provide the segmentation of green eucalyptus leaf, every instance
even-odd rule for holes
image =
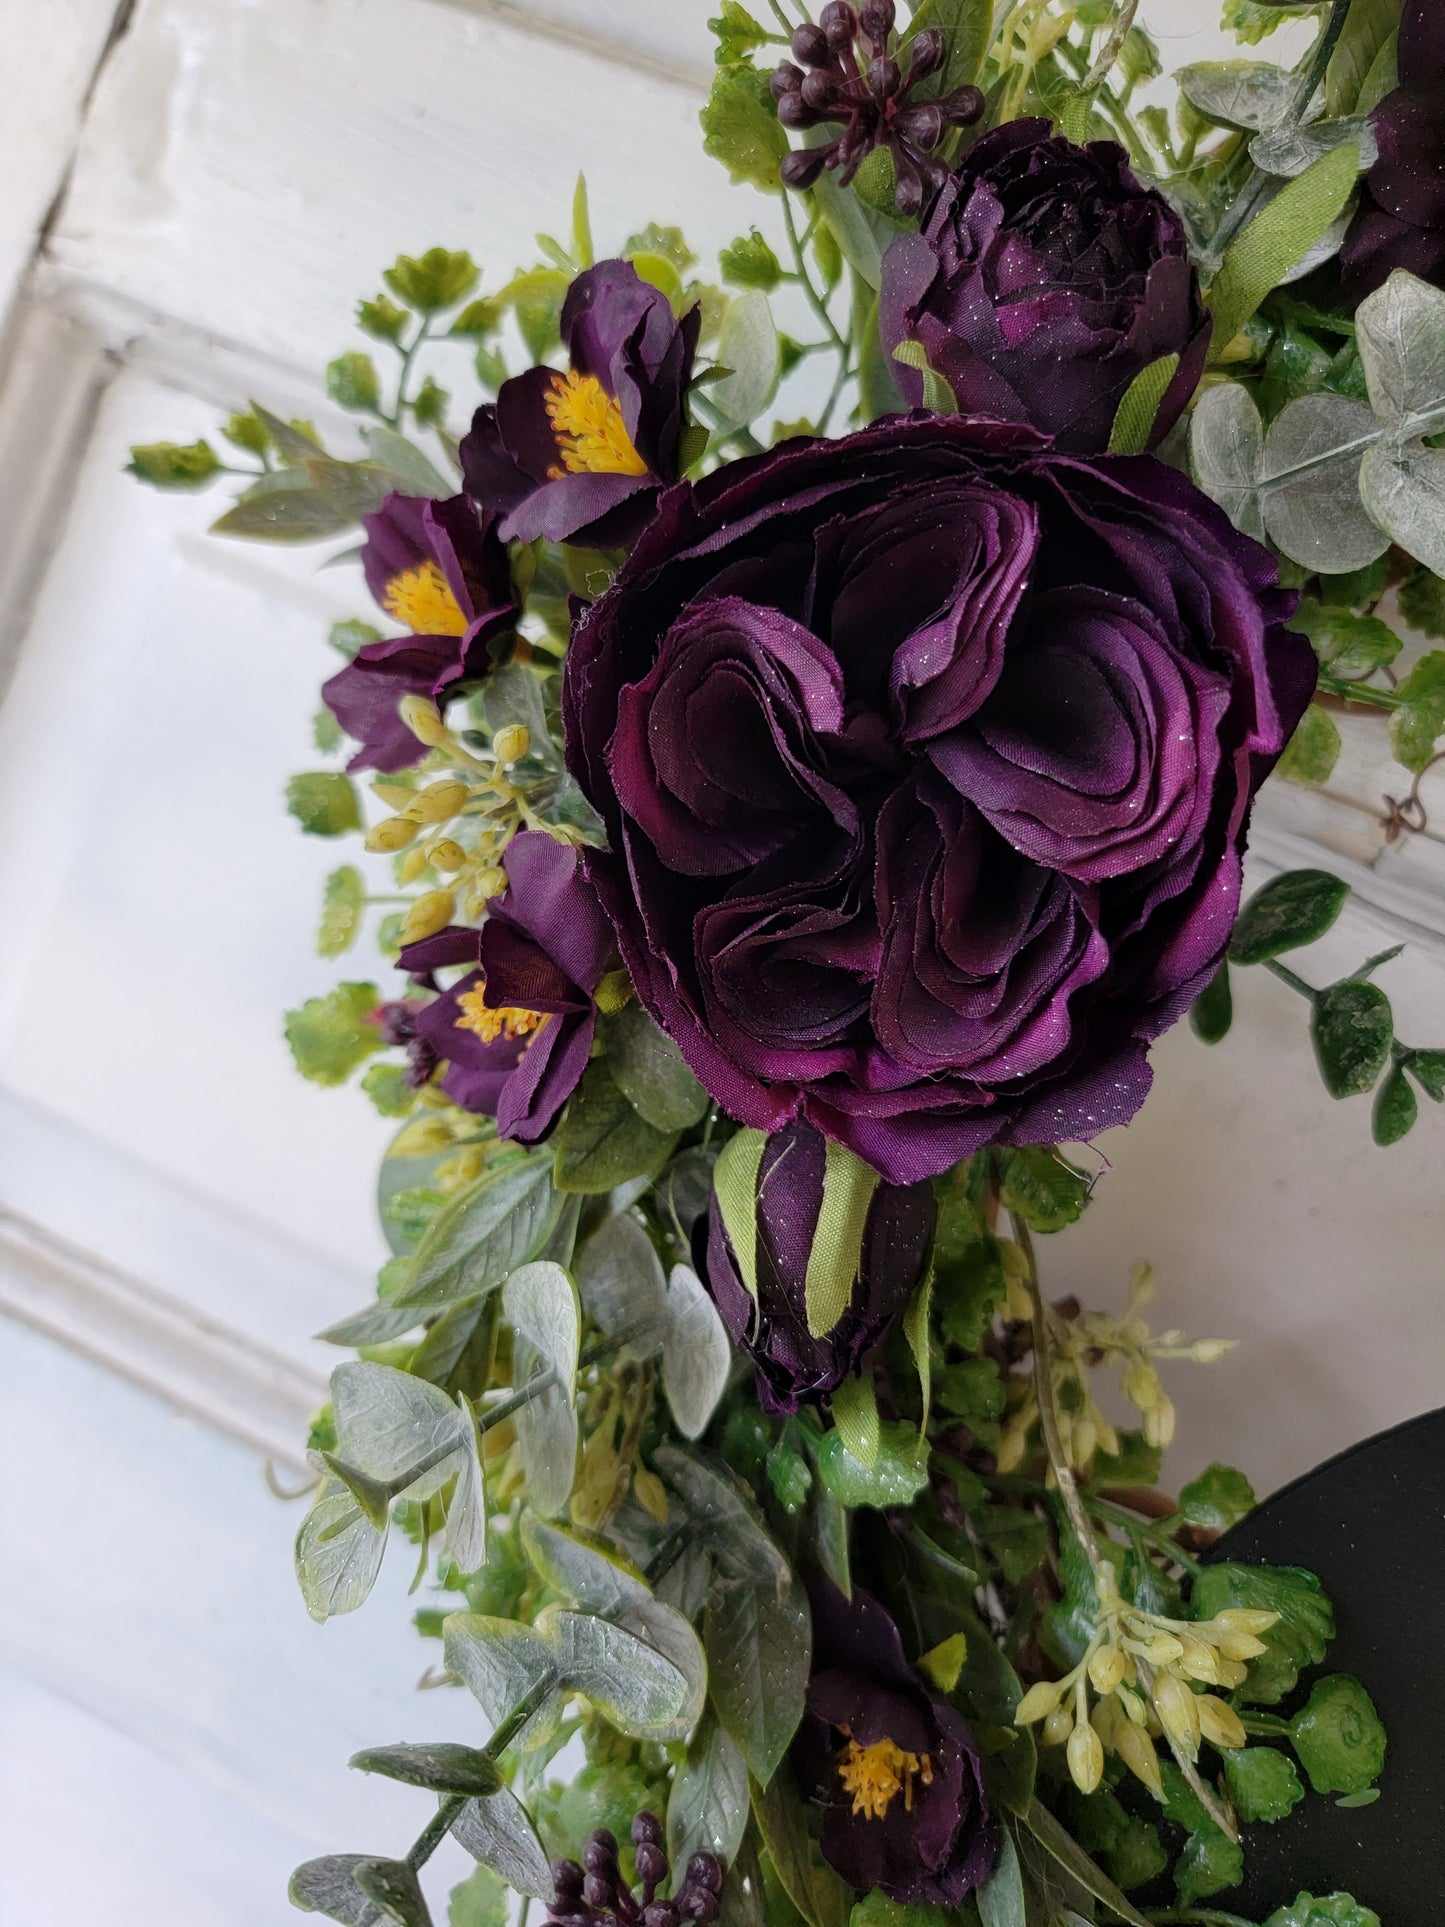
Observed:
[[[488,1753],[465,1745],[444,1742],[418,1745],[404,1744],[365,1749],[353,1755],[348,1763],[353,1769],[443,1793],[487,1797],[495,1793],[503,1783],[499,1770]]]
[[[1334,1633],[1334,1614],[1317,1576],[1300,1568],[1253,1566],[1222,1562],[1205,1567],[1194,1579],[1189,1613],[1196,1620],[1209,1619],[1225,1608],[1238,1607],[1279,1612],[1281,1621],[1262,1636],[1268,1651],[1250,1662],[1248,1680],[1239,1697],[1248,1703],[1276,1704],[1294,1689],[1301,1669],[1320,1664]]]
[[[652,1240],[634,1215],[614,1212],[583,1244],[577,1256],[576,1277],[581,1300],[589,1317],[606,1335],[627,1338],[620,1355],[626,1361],[642,1361],[660,1351],[667,1328],[666,1280]]]
[[[666,1323],[662,1343],[663,1388],[676,1429],[687,1439],[696,1440],[706,1430],[725,1390],[732,1362],[732,1351],[726,1328],[710,1295],[691,1266],[679,1264],[669,1274],[665,1304]]]
[[[559,1676],[567,1688],[582,1693],[620,1732],[637,1739],[675,1738],[676,1723],[693,1693],[689,1680],[676,1664],[645,1640],[617,1624],[594,1615],[549,1606],[538,1619],[535,1630],[556,1647]]]
[[[1382,420],[1402,427],[1413,417],[1439,408],[1445,401],[1445,293],[1402,269],[1395,269],[1384,285],[1361,302],[1356,314],[1357,341],[1373,410]]]
[[[339,1455],[349,1467],[414,1499],[430,1497],[458,1472],[457,1455],[474,1449],[471,1421],[440,1388],[393,1367],[364,1361],[350,1361],[335,1368],[330,1379]]]
[[[447,481],[430,460],[410,439],[388,424],[376,423],[361,429],[362,436],[374,464],[391,478],[392,485],[403,492],[434,499],[442,499],[455,494],[455,484]]]
[[[418,1247],[407,1288],[396,1297],[398,1306],[433,1310],[496,1289],[513,1270],[535,1257],[558,1222],[563,1204],[552,1183],[552,1155],[544,1150],[493,1168],[450,1201],[431,1222]]]
[[[1236,922],[1230,945],[1230,961],[1242,965],[1257,965],[1321,939],[1335,923],[1349,894],[1349,886],[1328,872],[1308,869],[1288,872],[1275,877],[1250,898]]]
[[[380,1920],[396,1923],[396,1927],[432,1927],[431,1917],[419,1883],[417,1872],[408,1862],[377,1858],[361,1859],[353,1868],[352,1877],[359,1890],[377,1905]]]
[[[1268,534],[1289,559],[1312,571],[1339,574],[1363,568],[1383,554],[1390,543],[1361,498],[1361,457],[1372,455],[1380,432],[1375,416],[1364,404],[1344,396],[1326,393],[1302,396],[1290,402],[1270,428],[1266,439],[1262,483],[1263,518]]]
[[[339,512],[318,490],[304,468],[288,468],[269,473],[250,486],[236,504],[211,525],[211,533],[241,538],[283,542],[301,542],[321,539],[343,532],[355,518]],[[318,451],[309,449],[307,458],[314,458]]]
[[[608,1065],[616,1084],[642,1118],[660,1132],[678,1132],[698,1123],[708,1110],[711,1099],[683,1059],[674,1042],[656,1026],[636,998],[631,998],[621,1009],[603,1018],[600,1028]]]
[[[1306,1706],[1291,1721],[1291,1741],[1316,1793],[1357,1794],[1371,1787],[1385,1767],[1386,1731],[1369,1694],[1357,1679],[1340,1673],[1316,1681]]]
[[[1346,142],[1353,142],[1359,152],[1362,170],[1370,168],[1378,157],[1378,145],[1372,124],[1367,116],[1359,115],[1302,125],[1298,124],[1255,135],[1249,143],[1249,156],[1261,171],[1281,178],[1292,179],[1302,174],[1321,157]]]
[[[1248,1515],[1257,1503],[1254,1491],[1247,1477],[1238,1469],[1219,1463],[1212,1463],[1197,1477],[1184,1486],[1179,1495],[1179,1513],[1191,1525],[1221,1532],[1225,1531]]]
[[[703,1635],[707,1656],[711,1702],[722,1725],[741,1752],[754,1779],[771,1783],[793,1738],[803,1713],[811,1660],[811,1621],[805,1596],[791,1572],[778,1580],[735,1580],[716,1585],[708,1602]]]
[[[1401,1141],[1415,1125],[1418,1115],[1417,1100],[1403,1068],[1397,1065],[1380,1086],[1372,1112],[1372,1133],[1375,1144],[1385,1148]]]
[[[677,1135],[659,1131],[640,1115],[622,1092],[603,1058],[590,1064],[553,1138],[556,1185],[560,1191],[590,1193],[609,1191],[635,1177],[654,1177],[666,1162]]]
[[[1396,444],[1382,443],[1370,449],[1364,457],[1359,476],[1359,492],[1365,509],[1382,530],[1412,557],[1437,573],[1445,572],[1445,450],[1426,446],[1421,440]]]
[[[843,257],[868,290],[877,290],[881,282],[883,255],[899,230],[886,215],[865,204],[854,190],[841,187],[830,171],[824,171],[812,188],[813,199],[832,233]]]
[[[526,1495],[531,1506],[542,1516],[559,1514],[569,1501],[575,1480],[579,1429],[576,1409],[568,1390],[553,1382],[516,1410],[512,1417],[523,1467]],[[533,1377],[548,1369],[541,1357],[523,1337],[516,1336],[513,1347],[513,1380],[518,1387],[526,1386]]]
[[[523,1336],[557,1378],[569,1403],[574,1396],[581,1335],[581,1309],[576,1287],[567,1271],[553,1261],[539,1260],[520,1266],[507,1277],[502,1294],[502,1314],[518,1335]]]
[[[1394,1034],[1392,1008],[1384,992],[1371,982],[1343,982],[1317,993],[1310,1032],[1322,1078],[1331,1096],[1340,1099],[1372,1090],[1389,1059]]]
[[[1243,1749],[1225,1751],[1220,1754],[1226,1783],[1236,1814],[1246,1823],[1275,1822],[1285,1817],[1305,1796],[1305,1789],[1289,1756],[1281,1750],[1263,1746],[1251,1746]]]
[[[379,1906],[358,1887],[354,1878],[355,1869],[364,1864],[372,1864],[369,1856],[358,1854],[337,1854],[320,1857],[304,1863],[292,1874],[288,1890],[290,1901],[298,1910],[320,1913],[346,1927],[372,1927],[384,1917]]]
[[[1294,76],[1272,63],[1236,59],[1227,61],[1194,63],[1179,69],[1174,78],[1185,99],[1199,113],[1214,124],[1251,132],[1264,132],[1279,127],[1289,118],[1297,83]]]
[[[460,1677],[496,1727],[531,1693],[555,1684],[560,1692],[564,1685],[558,1648],[541,1630],[513,1620],[472,1613],[452,1613],[442,1623],[445,1666]],[[559,1702],[555,1693],[534,1714],[513,1743],[524,1752],[543,1744],[556,1728]]]
[[[1195,405],[1190,422],[1190,461],[1195,480],[1222,508],[1239,530],[1262,541],[1265,531],[1259,491],[1264,468],[1265,428],[1258,408],[1245,386],[1228,382],[1206,389]]]
[[[285,1036],[300,1074],[318,1085],[333,1086],[343,1083],[361,1063],[383,1047],[379,1031],[369,1019],[381,996],[375,985],[368,983],[344,983],[322,996],[313,998],[285,1017]]]
[[[386,1532],[373,1525],[350,1494],[332,1489],[321,1494],[302,1522],[295,1544],[295,1566],[303,1600],[311,1617],[319,1622],[357,1609],[369,1595],[378,1575],[386,1543]]]
[[[733,298],[724,316],[716,350],[718,362],[731,371],[711,388],[711,400],[727,422],[741,426],[753,422],[768,408],[776,392],[781,372],[780,342],[767,295],[755,287]]]
[[[466,1851],[518,1893],[542,1900],[551,1900],[554,1890],[549,1861],[527,1811],[509,1789],[502,1788],[488,1798],[469,1800],[452,1825],[452,1836]]]
[[[362,818],[356,788],[350,777],[339,772],[307,772],[292,777],[287,784],[286,801],[288,810],[307,834],[327,837],[342,835],[360,828]]]
[[[716,1855],[725,1869],[731,1865],[741,1846],[750,1811],[748,1771],[743,1755],[724,1728],[712,1718],[700,1727],[681,1766],[674,1773],[666,1817],[667,1850],[672,1866],[683,1869],[694,1852],[705,1851]]]

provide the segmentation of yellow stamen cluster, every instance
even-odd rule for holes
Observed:
[[[1216,1339],[1187,1342],[1177,1329],[1153,1336],[1139,1312],[1153,1295],[1152,1270],[1143,1264],[1133,1267],[1128,1308],[1123,1316],[1085,1312],[1071,1318],[1048,1310],[1053,1390],[1064,1454],[1073,1469],[1086,1473],[1097,1451],[1118,1453],[1118,1434],[1093,1397],[1090,1372],[1103,1363],[1118,1368],[1123,1397],[1139,1411],[1146,1443],[1162,1449],[1173,1440],[1176,1418],[1174,1403],[1163,1390],[1158,1369],[1160,1360],[1185,1360],[1201,1364],[1215,1363],[1233,1349],[1233,1341]],[[1040,1418],[1033,1380],[1017,1379],[1011,1387],[1015,1402],[1001,1434],[997,1466],[1002,1473],[1016,1470],[1023,1461]]]
[[[564,474],[581,472],[643,476],[649,470],[631,441],[618,402],[605,391],[597,377],[570,371],[554,374],[544,403],[562,464],[549,470],[549,479],[560,479]]]
[[[850,1737],[838,1756],[838,1777],[845,1791],[853,1798],[852,1814],[869,1819],[882,1819],[901,1790],[906,1811],[912,1812],[915,1778],[928,1787],[934,1778],[931,1756],[909,1753],[888,1739],[863,1747]]]
[[[1247,1662],[1267,1650],[1260,1636],[1278,1622],[1279,1614],[1260,1610],[1226,1609],[1209,1621],[1185,1622],[1148,1613],[1120,1599],[1111,1566],[1099,1567],[1100,1614],[1084,1656],[1063,1679],[1035,1684],[1023,1697],[1014,1716],[1020,1726],[1042,1721],[1042,1743],[1066,1746],[1070,1775],[1083,1793],[1094,1792],[1102,1779],[1106,1752],[1112,1752],[1159,1799],[1164,1793],[1155,1740],[1162,1736],[1185,1760],[1196,1762],[1202,1739],[1226,1751],[1244,1747],[1247,1735],[1238,1715],[1224,1699],[1195,1690],[1200,1685],[1232,1690],[1247,1680]]]
[[[381,599],[385,610],[407,630],[418,635],[462,636],[466,633],[468,622],[439,564],[429,559],[389,579]]]
[[[548,1022],[548,1015],[519,1007],[492,1007],[486,1003],[485,984],[479,984],[471,990],[463,993],[457,1001],[461,1014],[455,1019],[455,1027],[473,1033],[485,1043],[491,1043],[500,1038],[513,1039],[529,1036],[540,1030]]]

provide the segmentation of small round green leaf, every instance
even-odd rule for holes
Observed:
[[[1216,1044],[1227,1035],[1233,1020],[1232,993],[1227,962],[1223,962],[1212,980],[1190,1009],[1190,1024],[1196,1035],[1206,1044]]]
[[[1294,1717],[1291,1727],[1292,1742],[1316,1792],[1358,1793],[1372,1786],[1384,1767],[1387,1735],[1370,1696],[1358,1680],[1341,1673],[1317,1681],[1303,1710]]]
[[[490,1797],[503,1783],[503,1777],[490,1755],[482,1750],[455,1743],[434,1743],[421,1745],[402,1744],[365,1749],[353,1755],[348,1763],[353,1769],[448,1794],[461,1794],[473,1797]]]
[[[1312,1037],[1321,1074],[1329,1094],[1338,1099],[1372,1090],[1388,1059],[1393,1038],[1393,1017],[1389,1000],[1378,987],[1368,982],[1345,981],[1318,994],[1312,1022]]]
[[[1393,1145],[1405,1137],[1417,1122],[1419,1103],[1402,1067],[1396,1066],[1381,1085],[1375,1101],[1372,1120],[1372,1132],[1375,1143],[1383,1148]]]

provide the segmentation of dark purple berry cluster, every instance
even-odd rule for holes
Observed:
[[[914,99],[914,90],[943,67],[946,57],[945,37],[938,29],[925,29],[910,40],[906,73],[894,54],[895,7],[892,0],[868,0],[858,11],[844,0],[829,0],[816,23],[799,27],[792,36],[792,60],[781,63],[770,81],[781,123],[791,129],[808,129],[826,123],[843,127],[831,142],[792,151],[781,164],[783,183],[798,190],[811,186],[825,169],[836,169],[845,185],[869,152],[886,146],[895,161],[897,206],[903,214],[917,215],[928,193],[940,186],[948,171],[934,154],[949,128],[977,123],[985,108],[984,96],[976,86],[964,86],[931,100]]]
[[[653,1813],[641,1812],[630,1827],[641,1898],[623,1881],[615,1835],[603,1828],[592,1834],[585,1849],[583,1866],[567,1859],[553,1862],[554,1897],[549,1905],[549,1920],[559,1927],[682,1927],[686,1923],[711,1924],[718,1916],[723,1875],[718,1858],[709,1852],[697,1852],[689,1858],[682,1883],[669,1900],[657,1897],[668,1879],[669,1865],[661,1824]]]

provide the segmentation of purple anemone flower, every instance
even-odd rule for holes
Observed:
[[[495,514],[479,514],[464,496],[438,501],[392,493],[379,510],[362,518],[367,538],[361,554],[367,583],[376,602],[408,631],[401,636],[363,645],[351,662],[325,683],[321,694],[346,734],[361,744],[349,768],[395,771],[416,762],[426,751],[399,716],[398,704],[409,693],[441,699],[457,684],[484,677],[491,665],[491,644],[512,627],[517,614],[506,551],[497,534]]]
[[[1373,113],[1379,156],[1366,178],[1359,206],[1340,255],[1346,294],[1358,301],[1382,285],[1393,270],[1404,269],[1435,285],[1445,287],[1445,27],[1445,9],[1438,0],[1405,0],[1400,19],[1398,53],[1399,85]]]
[[[473,968],[414,1017],[415,1034],[446,1066],[442,1089],[464,1109],[496,1117],[501,1136],[530,1144],[544,1136],[576,1087],[587,1064],[597,1019],[593,995],[612,950],[612,933],[593,892],[580,873],[576,852],[543,832],[523,832],[514,837],[503,858],[509,888],[492,903],[482,928],[449,927],[402,950],[399,964],[428,983],[438,969],[465,963]]]
[[[917,342],[954,391],[960,412],[1034,424],[1067,450],[1100,454],[1108,448],[1118,406],[1137,375],[1158,358],[1177,353],[1182,361],[1156,416],[1155,439],[1162,437],[1177,418],[1201,375],[1211,330],[1181,220],[1162,195],[1136,181],[1123,148],[1105,140],[1080,146],[1052,133],[1048,120],[1023,118],[979,138],[930,205],[920,233],[901,235],[887,250],[880,296],[880,328],[888,355],[907,339]],[[899,387],[912,406],[923,400],[923,373],[895,363]]]
[[[856,1586],[850,1599],[822,1575],[808,1582],[813,1622],[813,1670],[803,1723],[791,1754],[804,1794],[824,1804],[820,1844],[823,1856],[857,1892],[880,1889],[895,1902],[956,1907],[987,1880],[997,1861],[1000,1840],[987,1804],[980,1756],[965,1719],[930,1687],[904,1655],[898,1628],[884,1607]]]
[[[756,1367],[759,1402],[770,1413],[793,1413],[806,1401],[825,1398],[862,1365],[921,1281],[930,1254],[936,1211],[932,1187],[926,1182],[906,1186],[878,1185],[869,1203],[849,1302],[834,1327],[819,1337],[810,1332],[806,1309],[807,1280],[823,1208],[826,1142],[812,1126],[795,1121],[769,1137],[759,1163],[754,1208],[756,1296],[747,1289],[714,1192],[710,1205],[705,1274],[710,1291],[735,1343],[748,1352]]]
[[[461,448],[466,491],[483,509],[499,513],[505,539],[566,541],[602,547],[626,543],[645,524],[658,488],[680,478],[687,393],[702,315],[695,304],[679,321],[666,295],[642,280],[630,263],[607,259],[575,280],[562,310],[561,333],[570,363],[564,372],[540,365],[504,383],[495,402],[479,408]]]

